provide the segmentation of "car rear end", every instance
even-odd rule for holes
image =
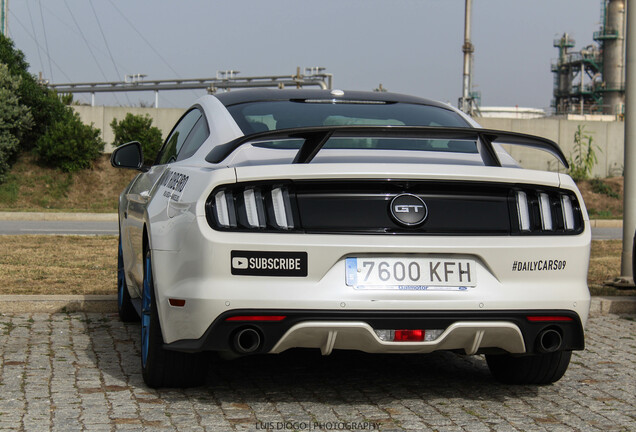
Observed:
[[[459,175],[446,166],[350,164],[344,174],[341,164],[235,167],[236,182],[211,184],[197,206],[196,224],[192,224],[183,242],[194,247],[175,252],[155,252],[155,266],[167,267],[178,261],[185,264],[157,283],[165,305],[182,299],[184,304],[161,309],[165,340],[168,348],[185,351],[224,351],[238,353],[277,353],[294,347],[317,348],[327,355],[334,349],[352,349],[376,353],[424,353],[440,350],[456,350],[469,354],[477,353],[527,355],[584,349],[583,330],[590,302],[586,281],[590,240],[589,224],[580,194],[569,177],[557,174],[502,167],[462,167]],[[427,216],[412,226],[396,217],[396,199],[405,195],[418,197],[426,206]]]
[[[588,218],[580,193],[568,175],[520,169],[501,144],[545,150],[567,167],[565,156],[554,142],[540,137],[474,128],[471,120],[445,105],[397,95],[297,91],[293,93],[239,94],[219,97],[246,135],[213,147],[204,159],[211,164],[206,186],[197,200],[193,223],[181,225],[179,250],[153,250],[155,268],[169,269],[157,283],[165,348],[185,352],[215,351],[238,354],[279,353],[291,348],[314,348],[326,355],[339,348],[375,353],[427,353],[444,350],[486,355],[490,369],[503,382],[544,384],[558,380],[567,368],[572,350],[584,349],[584,328],[590,301],[586,280],[591,236]]]

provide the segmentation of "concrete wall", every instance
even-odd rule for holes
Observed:
[[[114,134],[110,124],[113,119],[123,120],[128,112],[136,115],[144,115],[148,114],[153,120],[153,125],[159,128],[162,132],[164,140],[174,125],[185,111],[185,109],[165,108],[112,107],[98,106],[93,107],[89,106],[73,106],[74,110],[79,113],[80,117],[85,124],[92,124],[101,130],[101,137],[106,142],[105,153],[111,153],[113,148],[112,143],[114,139]]]
[[[585,132],[593,137],[593,144],[600,146],[601,151],[597,151],[598,162],[593,171],[593,176],[603,177],[623,175],[624,159],[624,122],[579,121],[560,119],[509,119],[480,117],[476,119],[484,128],[498,129],[541,136],[558,142],[568,159],[572,157],[574,145],[574,134],[579,124],[585,126]],[[144,115],[148,113],[153,120],[153,125],[161,129],[165,138],[185,110],[172,108],[148,108],[75,106],[74,108],[86,124],[92,123],[101,130],[103,139],[107,144],[105,152],[111,152],[114,136],[110,124],[114,118],[121,120],[129,113]],[[553,157],[536,150],[529,150],[516,146],[509,150],[516,159],[526,168],[546,170],[558,170],[560,166]]]
[[[574,136],[578,125],[584,125],[584,133],[593,137],[593,145],[597,145],[601,148],[596,150],[598,162],[591,174],[595,177],[623,176],[624,162],[624,122],[577,121],[560,119],[535,119],[525,120],[490,118],[477,118],[476,120],[485,128],[498,129],[541,136],[552,140],[558,143],[569,160],[573,156],[574,146]],[[557,170],[557,164],[552,157],[542,155],[543,151],[527,150],[516,146],[509,151],[526,168]]]

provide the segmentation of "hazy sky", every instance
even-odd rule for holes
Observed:
[[[334,88],[372,90],[380,83],[390,91],[412,94],[456,104],[461,92],[464,0],[325,0],[321,1],[283,0],[232,0],[223,2],[211,0],[10,0],[9,31],[17,46],[25,53],[33,73],[41,72],[53,83],[123,80],[125,74],[143,73],[154,79],[214,77],[218,70],[238,69],[243,76],[294,74],[297,67],[323,66],[334,75]],[[549,64],[558,56],[552,41],[566,31],[576,39],[576,50],[593,43],[592,34],[600,25],[601,0],[473,0],[474,88],[482,93],[482,105],[522,106],[548,108],[552,97],[553,76]],[[155,101],[152,93],[130,93],[116,97],[97,94],[97,104],[135,104]],[[160,107],[187,106],[195,99],[195,92],[160,92]]]

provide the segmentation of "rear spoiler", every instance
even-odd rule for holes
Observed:
[[[322,126],[275,130],[247,135],[214,147],[206,157],[206,161],[212,163],[220,163],[234,151],[241,146],[254,141],[292,139],[304,139],[303,143],[292,163],[310,163],[329,139],[336,137],[341,138],[412,138],[458,140],[473,140],[477,142],[477,149],[483,161],[486,166],[502,166],[492,144],[504,144],[519,145],[546,151],[558,159],[565,168],[570,168],[567,160],[559,146],[554,142],[548,139],[531,135],[502,131],[477,128],[435,127],[413,126]]]

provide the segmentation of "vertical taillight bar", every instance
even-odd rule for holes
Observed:
[[[222,190],[216,193],[214,197],[214,212],[217,223],[224,228],[229,228],[236,227],[236,218],[232,194]]]
[[[553,226],[551,206],[549,194],[545,193],[539,193],[539,205],[542,227],[543,230],[549,230],[549,231],[553,230]]]
[[[293,222],[293,218],[291,212],[291,206],[288,191],[284,188],[278,187],[271,190],[272,206],[275,223],[278,228],[287,229],[291,229],[294,227]]]
[[[574,212],[570,196],[566,195],[561,195],[561,205],[562,209],[565,228],[567,230],[575,230],[575,221]]]
[[[518,191],[516,197],[518,217],[519,219],[519,229],[522,231],[530,231],[530,216],[527,196],[526,193],[522,191]]]
[[[256,189],[246,189],[243,193],[247,222],[250,228],[265,228],[265,213],[263,207],[263,202],[260,190]]]

